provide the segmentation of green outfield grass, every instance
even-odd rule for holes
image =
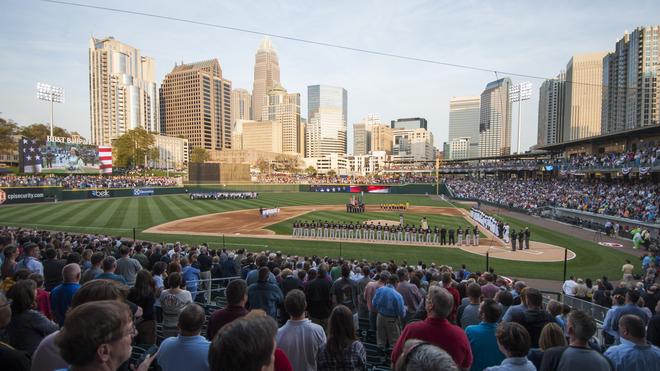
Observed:
[[[62,202],[53,204],[7,205],[0,207],[0,225],[18,226],[76,232],[101,233],[130,237],[135,227],[137,238],[156,241],[196,243],[209,242],[215,247],[225,245],[232,248],[244,247],[255,250],[280,250],[286,253],[302,255],[341,256],[349,258],[387,261],[391,260],[412,262],[419,260],[455,266],[466,264],[473,270],[483,270],[486,265],[486,258],[455,249],[436,248],[425,246],[398,246],[371,244],[340,243],[333,241],[318,241],[282,240],[220,236],[216,238],[205,236],[147,234],[141,231],[153,226],[177,219],[206,214],[252,208],[309,205],[343,204],[348,200],[349,194],[307,193],[264,193],[256,200],[189,200],[186,195],[175,195]],[[634,256],[600,246],[590,241],[581,240],[546,229],[530,225],[533,239],[569,248],[577,254],[577,258],[568,262],[569,272],[582,277],[596,278],[605,274],[616,279],[620,274],[620,268],[625,259],[636,260]],[[490,264],[498,273],[515,277],[561,279],[563,263],[530,263],[491,259]],[[413,205],[439,206],[448,207],[450,203],[433,200],[428,196],[406,195],[370,194],[365,196],[368,209],[382,203],[409,202]],[[389,219],[398,220],[398,213],[382,213],[348,214],[331,212],[345,219],[349,218]],[[459,218],[439,216],[429,216],[431,225],[437,222],[449,225],[459,225]],[[290,234],[290,222],[284,222],[270,227],[278,233]],[[517,229],[523,227],[524,220],[505,218]],[[406,213],[406,217],[418,224],[422,215]]]

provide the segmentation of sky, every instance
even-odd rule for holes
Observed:
[[[564,68],[573,54],[613,50],[617,40],[637,27],[660,23],[660,1],[424,1],[356,0],[318,1],[285,0],[234,1],[106,0],[70,0],[79,3],[168,16],[406,56],[501,71],[552,78]],[[49,103],[36,99],[36,82],[48,83],[65,88],[65,103],[55,106],[55,124],[89,137],[89,114],[88,43],[91,36],[99,38],[110,36],[139,49],[156,61],[156,80],[159,84],[176,63],[218,58],[224,77],[232,82],[232,87],[252,90],[254,57],[262,35],[173,21],[51,3],[37,0],[1,0],[0,6],[0,116],[23,125],[49,122]],[[479,96],[487,83],[496,79],[496,74],[337,49],[272,37],[279,58],[282,84],[288,91],[302,93],[301,115],[307,117],[307,86],[321,84],[340,86],[348,91],[349,153],[352,148],[352,125],[368,114],[379,114],[383,122],[404,117],[425,117],[440,149],[448,137],[449,101],[452,96]],[[513,82],[531,81],[533,85],[533,98],[522,105],[522,150],[535,144],[537,136],[538,90],[543,80],[512,77]],[[517,121],[514,113],[512,127],[512,144],[515,151]]]

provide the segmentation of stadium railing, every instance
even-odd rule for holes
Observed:
[[[208,305],[215,305],[220,307],[224,307],[227,304],[225,292],[226,286],[233,280],[242,279],[238,276],[233,276],[231,277],[215,278],[203,280],[191,280],[186,282],[186,286],[192,286],[197,285],[196,297],[195,301]]]

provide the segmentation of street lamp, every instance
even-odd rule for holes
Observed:
[[[518,119],[517,142],[517,153],[520,154],[521,138],[521,107],[522,101],[529,100],[531,97],[531,92],[532,86],[531,82],[523,82],[511,85],[509,90],[509,94],[510,102],[518,102]]]
[[[63,88],[52,86],[48,84],[42,83],[37,83],[37,95],[38,99],[50,102],[50,136],[53,137],[53,103],[64,103],[64,92]]]

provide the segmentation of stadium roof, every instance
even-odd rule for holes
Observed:
[[[656,135],[660,135],[660,126],[649,126],[647,127],[637,128],[604,135],[599,135],[581,139],[564,142],[556,144],[541,146],[537,147],[538,150],[543,150],[553,152],[560,152],[570,147],[593,144],[604,144],[611,141],[625,139],[625,140],[636,139],[632,136],[639,137],[643,137]]]

